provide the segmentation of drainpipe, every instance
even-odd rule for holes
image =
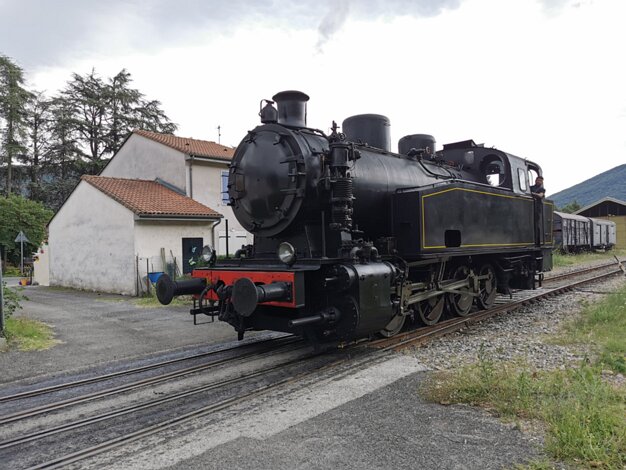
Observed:
[[[212,239],[212,244],[213,248],[217,254],[218,247],[215,242],[215,230],[218,225],[222,222],[222,218],[219,218],[217,222],[218,223],[213,224],[212,229],[212,235],[211,233]]]
[[[194,158],[193,155],[190,155],[189,176],[189,197],[193,199],[193,162]]]

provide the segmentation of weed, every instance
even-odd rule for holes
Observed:
[[[3,281],[4,314],[6,318],[11,317],[15,311],[22,308],[20,304],[21,300],[27,300],[29,299],[22,294],[23,288],[15,288],[7,287],[5,282]]]
[[[531,419],[540,420],[547,424],[546,450],[554,458],[610,469],[626,466],[626,422],[623,417],[626,407],[626,392],[615,388],[603,381],[599,368],[583,364],[579,369],[549,372],[532,370],[526,366],[509,363],[496,363],[482,359],[476,364],[465,367],[454,373],[439,373],[422,389],[426,397],[434,401],[448,403],[466,403],[483,406],[508,419]],[[550,468],[537,465],[529,468]]]
[[[15,317],[7,319],[5,332],[10,345],[16,345],[19,350],[24,351],[44,350],[50,348],[59,342],[53,338],[53,333],[51,328],[43,323],[30,319],[22,317],[18,318]]]
[[[574,319],[564,325],[562,329],[562,333],[552,341],[562,344],[589,344],[596,353],[598,362],[601,367],[610,369],[618,373],[626,373],[626,287],[611,294],[600,303],[585,306],[580,314]]]
[[[574,254],[563,254],[558,251],[554,251],[552,256],[553,266],[558,267],[572,266],[595,261],[602,260],[612,261],[614,256],[622,257],[626,254],[626,250],[611,250],[613,251],[601,252],[593,252]]]

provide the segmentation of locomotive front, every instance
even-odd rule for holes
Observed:
[[[381,233],[386,232],[389,224],[381,221],[386,217],[387,196],[391,187],[403,183],[408,185],[424,179],[423,173],[417,172],[401,158],[386,162],[376,160],[392,153],[372,146],[359,149],[334,127],[330,136],[306,126],[307,94],[295,91],[277,93],[260,111],[261,125],[250,131],[238,146],[230,167],[228,187],[230,204],[240,224],[254,235],[254,245],[239,251],[237,258],[194,271],[192,280],[175,282],[163,275],[157,285],[157,294],[162,303],[168,304],[174,295],[194,293],[198,301],[192,313],[213,315],[231,324],[242,338],[245,330],[268,329],[295,333],[316,341],[347,340],[377,332],[393,334],[403,322],[394,321],[400,306],[393,292],[402,273],[394,264],[382,259],[373,243],[371,227]],[[363,208],[354,221],[356,199]],[[361,167],[362,177],[356,178],[357,167]],[[369,231],[365,237],[361,227]]]
[[[273,102],[269,102],[260,112],[262,125],[249,132],[237,148],[230,167],[228,188],[230,204],[236,217],[242,226],[257,237],[275,237],[285,232],[293,232],[315,212],[320,210],[318,185],[322,171],[322,159],[329,147],[327,138],[320,132],[306,128],[306,103],[308,95],[294,91],[280,93],[273,97],[280,105],[278,110],[273,107]]]

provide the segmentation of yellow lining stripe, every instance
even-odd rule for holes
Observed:
[[[521,200],[530,202],[534,204],[534,199],[527,197],[503,195],[476,190],[463,188],[451,188],[445,190],[421,196],[422,210],[422,241],[421,239],[422,249],[458,248],[473,247],[489,247],[487,246],[495,247],[518,246],[534,245],[534,242],[513,243],[501,244],[484,244],[462,245],[458,247],[434,246],[425,246],[425,214],[424,199],[428,197],[454,191],[462,191],[488,195],[491,196],[501,197]]]
[[[452,191],[461,191],[470,192],[488,195],[492,196],[508,198],[517,199],[533,202],[533,200],[531,197],[513,196],[493,193],[482,191],[470,189],[462,188],[451,188],[445,190],[429,194],[422,196],[422,199],[432,196],[441,194]]]
[[[534,247],[534,242],[530,243],[520,243],[498,244],[478,244],[460,245],[459,247],[455,247],[437,246],[431,246],[423,247],[424,249],[428,249],[451,248],[456,248],[479,247],[495,247],[518,246],[528,246],[533,245]]]

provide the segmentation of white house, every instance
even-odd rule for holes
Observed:
[[[223,217],[210,208],[155,181],[94,176],[83,176],[79,184],[49,224],[49,256],[50,284],[84,289],[133,295],[142,293],[147,289],[146,277],[149,272],[190,272],[190,259],[196,259],[211,232],[212,226]]]
[[[222,254],[226,254],[227,225],[228,229],[228,251],[231,255],[244,244],[252,243],[252,236],[241,228],[228,205],[227,190],[228,167],[235,149],[210,142],[139,130],[135,130],[127,139],[99,176],[85,176],[49,223],[49,284],[100,291],[137,295],[148,289],[147,274],[153,272],[188,273],[204,244],[211,244]]]

